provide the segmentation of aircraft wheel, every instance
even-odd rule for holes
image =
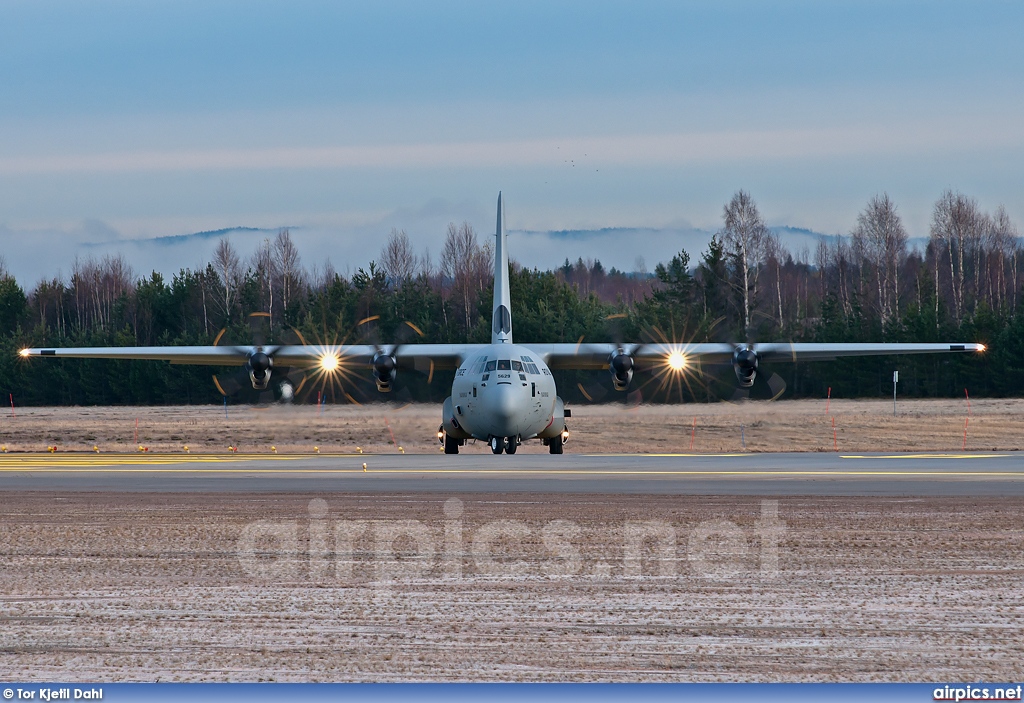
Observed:
[[[492,453],[497,455],[502,453],[505,449],[505,439],[502,437],[492,437],[490,441],[490,445]]]
[[[444,454],[459,454],[459,440],[445,434],[444,441]]]
[[[549,453],[561,455],[563,452],[563,443],[561,433],[557,437],[551,438],[548,441]]]
[[[518,437],[514,436],[506,438],[506,453],[511,455],[516,453],[518,446]]]

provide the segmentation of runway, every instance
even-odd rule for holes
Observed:
[[[584,454],[496,456],[479,454],[451,456],[437,454],[337,455],[217,454],[0,454],[0,490],[14,491],[217,492],[467,493],[494,492],[712,495],[925,496],[1024,496],[1024,456],[1011,453],[915,454],[749,453],[715,454],[588,455]]]

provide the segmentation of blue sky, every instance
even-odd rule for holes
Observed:
[[[336,268],[362,265],[374,257],[391,226],[405,227],[417,245],[437,252],[447,220],[470,220],[486,233],[498,189],[508,196],[510,229],[538,231],[633,226],[676,232],[717,228],[722,206],[737,188],[750,189],[769,222],[833,233],[849,231],[867,198],[885,189],[895,198],[913,236],[926,236],[932,204],[944,188],[962,189],[990,210],[1003,203],[1017,222],[1024,220],[1024,54],[1018,46],[1024,11],[1020,3],[916,2],[513,3],[437,3],[7,2],[0,5],[0,231],[8,264],[25,284],[95,251],[84,244],[140,239],[234,226],[298,228],[307,265],[329,255]],[[532,266],[600,250],[607,264],[630,268],[638,255],[654,263],[673,247],[671,235],[624,251],[525,235],[513,255]],[[140,252],[137,268],[195,265],[203,251],[164,252],[150,261]]]

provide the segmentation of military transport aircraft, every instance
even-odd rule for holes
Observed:
[[[514,454],[523,440],[540,439],[552,454],[561,454],[569,435],[565,419],[571,414],[557,394],[552,369],[608,369],[615,391],[628,391],[635,370],[653,370],[657,373],[680,374],[702,362],[731,363],[741,387],[749,388],[754,382],[760,362],[825,360],[853,356],[985,351],[982,344],[911,344],[905,343],[849,344],[780,343],[758,344],[703,343],[697,344],[633,344],[599,343],[513,344],[506,227],[501,194],[498,194],[491,344],[291,345],[55,348],[22,349],[21,356],[164,360],[176,364],[196,364],[244,367],[255,390],[266,389],[275,367],[315,367],[327,373],[349,368],[369,370],[379,392],[391,392],[399,369],[430,368],[456,370],[451,394],[444,402],[438,438],[447,454],[457,454],[468,439],[486,440],[494,454]]]

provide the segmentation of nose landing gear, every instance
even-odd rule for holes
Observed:
[[[504,452],[511,455],[516,453],[519,442],[518,436],[511,436],[509,437],[491,437],[489,441],[490,447],[493,454],[500,454]]]

